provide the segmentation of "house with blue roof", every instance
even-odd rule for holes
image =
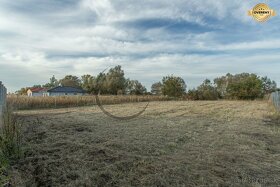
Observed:
[[[86,93],[83,89],[72,87],[63,86],[59,86],[48,90],[47,93],[48,91],[48,96],[69,96],[80,95],[84,95]]]

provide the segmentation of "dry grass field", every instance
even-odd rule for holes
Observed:
[[[164,102],[151,102],[144,115],[130,121],[119,121],[109,118],[100,111],[97,106],[65,109],[31,110],[18,112],[22,122],[25,154],[18,164],[14,166],[13,181],[15,186],[280,186],[280,125],[279,120],[270,118],[270,111],[267,102],[263,101],[168,101]],[[108,105],[104,107],[118,115],[128,115],[144,107],[145,103],[129,103],[117,105]]]

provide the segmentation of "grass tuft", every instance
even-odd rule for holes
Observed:
[[[21,128],[19,122],[18,124],[17,116],[13,113],[11,108],[7,107],[4,113],[2,121],[3,122],[0,131],[0,186],[8,186],[10,180],[8,175],[8,171],[10,164],[20,158],[21,154],[22,156],[21,149],[21,134],[20,130]]]

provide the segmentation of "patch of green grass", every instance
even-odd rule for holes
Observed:
[[[9,183],[9,178],[7,174],[7,169],[9,165],[7,161],[3,156],[4,155],[0,155],[0,164],[1,162],[0,169],[0,186],[4,186]]]

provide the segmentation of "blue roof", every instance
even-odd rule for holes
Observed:
[[[70,93],[84,93],[86,92],[82,89],[71,87],[63,86],[59,86],[48,90],[48,92],[55,92]]]

